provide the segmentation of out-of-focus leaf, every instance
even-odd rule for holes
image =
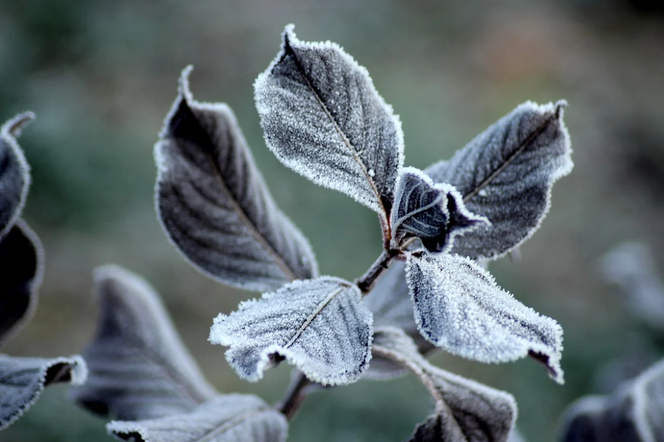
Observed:
[[[31,318],[37,303],[37,289],[41,282],[43,271],[43,251],[38,237],[23,221],[18,219],[4,237],[0,238],[0,284],[3,288],[0,292],[0,345],[19,331]]]
[[[604,256],[601,263],[601,269],[607,281],[617,284],[622,288],[625,294],[625,306],[637,317],[656,330],[664,333],[664,283],[656,270],[652,254],[646,244],[635,242],[626,242],[616,247]]]
[[[569,442],[664,442],[664,361],[660,361],[633,380],[625,382],[610,396],[587,396],[572,404],[563,415],[559,441]]]
[[[372,315],[362,303],[360,291],[355,285],[337,278],[323,277],[313,280],[296,281],[275,292],[264,294],[261,299],[248,301],[240,304],[239,309],[229,315],[220,314],[214,321],[209,338],[211,343],[230,347],[226,353],[226,359],[239,376],[250,381],[256,381],[262,378],[264,371],[284,359],[293,364],[311,380],[326,385],[347,384],[356,381],[366,369],[371,356],[370,349],[372,329]]]
[[[167,417],[135,422],[113,421],[106,426],[109,433],[121,440],[137,442],[285,442],[288,430],[288,425],[284,416],[270,407],[257,396],[235,394],[220,396],[200,405],[190,412]]]
[[[461,196],[454,187],[448,184],[434,184],[432,180],[420,170],[408,167],[403,169],[397,182],[395,196],[394,207],[391,213],[392,241],[392,248],[401,248],[403,242],[413,238],[419,238],[425,248],[431,252],[442,252],[447,250],[452,246],[454,237],[458,236],[484,225],[491,225],[486,218],[472,214],[466,209]]]
[[[79,404],[95,413],[125,420],[148,419],[190,411],[200,404],[216,396],[216,391],[207,383],[195,362],[184,346],[154,290],[141,278],[117,266],[107,265],[95,270],[95,288],[100,304],[99,323],[95,338],[83,353],[89,369],[89,377],[86,384],[73,390],[72,397]]]
[[[27,196],[30,182],[29,166],[16,140],[22,129],[34,119],[34,114],[29,112],[18,115],[4,123],[0,128],[0,237],[7,233],[21,212]]]
[[[254,161],[232,111],[226,104],[209,104],[196,102],[189,91],[188,82],[189,68],[184,71],[180,80],[180,90],[155,149],[155,157],[159,171],[156,190],[158,211],[165,230],[178,248],[198,269],[222,282],[242,288],[259,291],[274,290],[295,279],[305,279],[317,276],[317,265],[308,241],[276,205]]]
[[[298,40],[293,31],[293,26],[289,24],[284,31],[282,47],[276,59],[255,82],[255,100],[268,146],[284,164],[317,184],[345,193],[378,213],[386,222],[391,205],[396,179],[403,161],[403,136],[400,122],[375,89],[367,71],[335,43],[309,43]]]
[[[38,398],[45,387],[57,383],[69,383],[73,385],[80,385],[85,382],[87,374],[86,365],[80,356],[65,357],[50,359],[13,357],[0,354],[0,430],[4,429],[18,419],[25,411],[31,407]]]
[[[551,189],[555,181],[570,172],[573,166],[568,132],[562,120],[565,102],[560,100],[557,104],[537,105],[531,102],[524,103],[480,134],[448,161],[443,161],[430,166],[426,171],[436,183],[451,183],[463,195],[468,211],[484,216],[491,222],[491,227],[481,227],[465,235],[455,242],[452,252],[475,259],[493,259],[502,256],[517,247],[536,231],[549,209]]]
[[[425,254],[409,254],[406,267],[406,276],[415,310],[415,319],[421,334],[435,345],[455,355],[487,363],[509,362],[529,355],[547,367],[551,378],[563,384],[563,373],[560,367],[562,344],[562,329],[555,320],[541,315],[521,303],[497,285],[491,275],[468,258],[446,254],[434,256]]]
[[[389,327],[376,330],[373,348],[375,353],[402,365],[414,373],[429,391],[436,402],[435,413],[417,427],[408,442],[506,442],[515,423],[517,412],[515,400],[510,394],[503,392],[453,374],[433,366],[420,355],[412,339],[399,329]]]

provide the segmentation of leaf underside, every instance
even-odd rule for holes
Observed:
[[[298,40],[291,25],[284,30],[281,52],[266,71],[258,77],[255,83],[255,100],[267,144],[282,163],[319,185],[345,193],[378,213],[386,220],[391,206],[395,182],[403,162],[403,136],[400,122],[375,89],[367,71],[334,43],[309,43]]]
[[[552,319],[541,315],[521,303],[510,294],[497,286],[492,276],[470,259],[456,255],[443,254],[439,256],[410,254],[407,259],[406,276],[415,310],[415,319],[421,334],[435,345],[455,355],[487,363],[509,362],[526,356],[531,356],[546,367],[551,377],[559,383],[563,382],[562,371],[559,364],[562,347],[562,328]]]
[[[12,119],[4,123],[0,129],[0,238],[4,235],[12,226],[21,212],[27,196],[30,180],[29,167],[23,153],[16,140],[23,128],[34,119],[34,114],[28,112],[16,116]]]
[[[73,385],[79,385],[85,382],[87,373],[85,363],[80,356],[74,356],[67,358],[56,358],[52,359],[12,357],[0,354],[0,430],[6,428],[19,418],[25,411],[31,407],[38,398],[45,387],[57,383],[69,383]]]
[[[71,395],[75,401],[92,412],[118,419],[133,420],[154,418],[189,411],[198,405],[216,396],[216,391],[207,383],[195,362],[183,344],[154,290],[141,278],[119,267],[107,265],[95,270],[95,289],[100,305],[98,328],[94,340],[82,353],[88,365],[89,377],[85,385],[72,390]]]
[[[356,286],[338,278],[322,277],[314,280],[296,281],[275,292],[266,294],[260,299],[243,302],[237,311],[227,315],[220,314],[215,320],[210,332],[210,343],[231,347],[226,351],[226,359],[240,377],[252,381],[261,379],[264,371],[284,359],[293,364],[311,380],[326,385],[347,384],[358,380],[369,364],[372,327],[372,315],[361,302],[361,295]]]
[[[224,283],[249,290],[264,291],[274,290],[295,279],[305,279],[317,276],[317,265],[308,241],[285,215],[278,209],[255,163],[233,113],[226,104],[209,104],[196,102],[189,91],[188,76],[190,69],[185,69],[180,80],[180,92],[168,117],[160,140],[155,147],[155,158],[159,170],[156,194],[159,215],[166,232],[179,249],[198,269]]]
[[[156,419],[135,422],[115,421],[107,424],[107,431],[118,439],[136,442],[276,442],[285,442],[287,435],[288,425],[284,416],[270,407],[257,396],[235,394],[220,396],[200,405],[188,413]]]
[[[591,396],[585,397],[572,404],[563,415],[559,440],[563,442],[660,442],[664,440],[664,361],[660,361],[633,380],[625,382],[610,396]]]
[[[41,244],[38,238],[27,225],[20,218],[0,240],[0,281],[2,281],[2,290],[0,294],[0,345],[17,333],[31,318],[37,303],[37,289],[41,281],[43,270],[43,254]]]
[[[424,170],[435,182],[452,184],[463,195],[468,211],[486,217],[491,223],[491,227],[482,227],[466,234],[455,242],[452,253],[476,259],[493,259],[503,256],[520,245],[536,231],[549,209],[551,189],[555,181],[570,172],[573,166],[568,132],[562,120],[565,102],[561,101],[555,104],[537,105],[531,102],[524,103],[480,134],[448,161],[441,161]]]
[[[516,402],[510,394],[503,392],[453,374],[433,366],[420,355],[413,341],[403,331],[390,327],[376,330],[374,345],[375,352],[409,369],[426,385],[436,402],[436,412],[424,422],[418,425],[408,442],[506,442],[514,425],[517,414]]]

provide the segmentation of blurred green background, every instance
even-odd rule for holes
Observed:
[[[571,104],[566,114],[574,151],[575,170],[554,187],[552,210],[538,233],[521,248],[522,260],[500,260],[490,267],[501,284],[534,309],[559,321],[565,330],[565,386],[554,384],[539,365],[527,360],[501,365],[483,365],[439,353],[432,359],[443,368],[515,394],[520,407],[518,424],[527,441],[553,440],[560,411],[579,395],[607,391],[624,375],[633,374],[664,354],[660,340],[625,311],[617,290],[604,281],[596,265],[600,256],[623,239],[641,239],[653,248],[660,272],[664,270],[664,7],[645,1],[600,0],[467,2],[374,0],[202,1],[0,0],[0,119],[4,121],[20,111],[31,110],[39,116],[19,140],[32,167],[33,185],[24,215],[44,242],[47,262],[40,303],[33,321],[1,350],[15,356],[55,356],[80,352],[94,333],[96,305],[91,293],[91,269],[112,261],[144,275],[162,295],[182,336],[210,380],[223,392],[253,392],[275,402],[288,383],[291,369],[283,364],[258,384],[243,383],[226,365],[222,348],[207,344],[208,329],[217,312],[229,312],[253,294],[222,287],[191,268],[169,243],[156,220],[153,201],[155,171],[151,150],[175,95],[179,73],[188,63],[196,66],[191,78],[192,93],[200,101],[225,101],[232,106],[277,201],[309,238],[317,254],[322,273],[352,279],[362,274],[380,252],[380,231],[375,214],[338,193],[315,186],[279,164],[265,146],[253,102],[253,81],[277,53],[284,24],[293,23],[301,40],[335,40],[368,69],[379,92],[401,117],[405,134],[407,164],[422,168],[449,155],[524,100],[547,102],[565,98]],[[387,383],[365,382],[312,395],[290,428],[291,441],[397,441],[406,438],[433,407],[430,398],[411,376]],[[23,418],[0,435],[0,442],[112,440],[105,435],[104,422],[69,404],[65,387],[51,387]],[[597,375],[612,361],[627,367],[627,374]]]

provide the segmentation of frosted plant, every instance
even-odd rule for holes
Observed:
[[[227,105],[196,102],[189,88],[190,67],[180,77],[178,94],[154,150],[158,173],[156,192],[157,213],[170,240],[196,268],[222,283],[263,293],[259,298],[242,303],[236,311],[214,318],[208,341],[226,347],[226,360],[241,378],[258,382],[267,370],[285,361],[296,367],[295,379],[275,408],[254,395],[220,394],[207,382],[179,338],[155,291],[141,278],[116,266],[103,266],[95,272],[95,291],[101,304],[97,333],[83,353],[89,367],[88,382],[72,391],[73,400],[90,410],[114,419],[106,428],[118,439],[149,442],[240,441],[269,442],[286,441],[288,426],[308,393],[318,386],[340,386],[365,378],[386,379],[411,371],[425,386],[435,401],[434,413],[416,428],[409,441],[505,441],[515,436],[516,404],[512,396],[432,366],[424,357],[436,348],[485,363],[506,362],[529,356],[544,365],[553,379],[562,384],[562,330],[554,320],[540,315],[500,288],[482,264],[516,250],[539,227],[549,207],[552,184],[572,169],[569,138],[562,120],[565,101],[544,105],[524,103],[490,127],[452,157],[425,170],[404,166],[404,143],[400,120],[375,89],[367,71],[335,44],[301,42],[288,25],[277,57],[255,83],[255,99],[267,146],[283,164],[317,184],[340,191],[377,213],[382,235],[383,251],[374,264],[354,282],[319,274],[316,259],[306,238],[277,206],[254,160],[231,109]]]
[[[28,193],[30,182],[29,168],[23,153],[16,140],[24,127],[34,119],[34,114],[27,112],[7,121],[0,129],[0,344],[4,342],[19,331],[31,319],[37,304],[37,289],[41,282],[44,258],[39,238],[20,217]],[[82,384],[86,380],[87,372],[85,362],[78,356],[50,358],[16,357],[0,354],[0,430],[4,429],[21,417],[36,401],[45,387],[58,383]]]

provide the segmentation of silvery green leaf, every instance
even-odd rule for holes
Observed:
[[[20,135],[22,129],[34,119],[34,114],[29,112],[18,115],[3,124],[0,128],[0,237],[4,235],[11,227],[21,212],[27,196],[30,182],[29,166],[22,151],[15,139]]]
[[[615,392],[608,396],[587,396],[572,404],[563,415],[560,436],[560,441],[571,442],[581,441],[588,442],[664,442],[664,360],[654,365],[636,378],[621,385]]]
[[[256,381],[262,378],[264,371],[284,359],[294,365],[312,381],[327,385],[347,384],[358,380],[367,367],[371,356],[370,349],[372,329],[372,315],[361,302],[361,294],[356,286],[339,278],[322,277],[314,280],[297,280],[275,292],[264,294],[262,298],[241,303],[238,310],[228,315],[221,314],[214,320],[209,339],[211,343],[230,347],[226,352],[226,359],[239,376],[250,381]]]
[[[0,354],[0,430],[4,429],[20,418],[25,411],[31,407],[38,398],[45,387],[57,383],[69,383],[73,385],[80,385],[85,382],[87,374],[86,365],[81,356],[63,357],[50,359],[36,358],[13,357]]]
[[[430,392],[436,403],[435,413],[417,427],[409,441],[416,442],[434,441],[463,442],[506,442],[515,423],[517,412],[515,400],[510,394],[489,387],[442,370],[430,364],[419,352],[412,339],[399,329],[388,327],[376,330],[373,346],[374,353],[391,360],[407,368],[415,374]]]
[[[492,276],[470,259],[456,255],[435,255],[424,254],[409,254],[406,267],[406,276],[415,310],[415,320],[422,335],[435,345],[455,355],[487,363],[496,363],[512,361],[529,355],[546,366],[551,378],[563,384],[563,375],[560,365],[562,346],[562,329],[555,320],[541,315],[524,305],[498,286]]]
[[[424,247],[431,252],[444,252],[452,246],[455,237],[476,229],[482,225],[489,226],[490,224],[486,218],[472,214],[466,209],[461,196],[454,187],[448,184],[434,184],[432,180],[421,171],[415,168],[408,167],[403,169],[397,181],[394,205],[391,215],[392,241],[391,248],[402,248],[404,243],[412,238],[420,239]]]
[[[637,317],[656,330],[664,333],[664,283],[657,271],[651,251],[646,244],[637,242],[626,242],[617,246],[604,256],[601,261],[601,269],[606,280],[620,286],[624,293],[624,305]]]
[[[345,193],[378,213],[386,222],[391,205],[396,179],[403,162],[403,136],[399,120],[375,89],[367,71],[340,47],[332,42],[312,43],[299,41],[293,31],[293,26],[289,24],[284,31],[281,51],[265,72],[258,77],[255,83],[255,100],[268,147],[272,150],[282,163],[319,185]]]
[[[484,216],[491,222],[491,227],[482,227],[466,234],[455,243],[452,253],[476,259],[495,259],[516,248],[536,231],[549,209],[551,189],[555,181],[570,172],[573,166],[568,132],[563,122],[563,108],[567,105],[564,100],[555,104],[537,105],[531,102],[524,103],[480,134],[450,159],[433,165],[426,170],[435,183],[450,183],[462,194],[468,210],[473,213]]]
[[[171,416],[134,422],[114,421],[107,424],[107,431],[118,439],[138,442],[285,442],[288,430],[288,425],[284,416],[270,407],[257,396],[233,394],[217,397],[198,406],[190,412]]]
[[[207,382],[181,340],[154,290],[142,278],[117,266],[108,265],[95,269],[95,289],[100,305],[98,328],[94,340],[82,353],[89,367],[89,378],[85,385],[72,391],[72,399],[93,412],[119,419],[132,420],[153,418],[190,411],[199,404],[216,396],[216,391]]]
[[[262,291],[274,290],[295,279],[304,279],[317,276],[317,265],[308,241],[276,205],[254,161],[232,111],[226,104],[199,103],[193,99],[188,86],[189,68],[184,71],[180,80],[180,90],[155,149],[155,158],[159,170],[156,190],[158,211],[165,230],[178,248],[198,269],[224,283],[251,290]]]
[[[37,289],[41,282],[43,271],[43,251],[38,237],[27,225],[24,221],[18,219],[4,237],[0,237],[0,283],[2,287],[0,294],[0,344],[7,340],[21,329],[31,318],[37,303]]]

